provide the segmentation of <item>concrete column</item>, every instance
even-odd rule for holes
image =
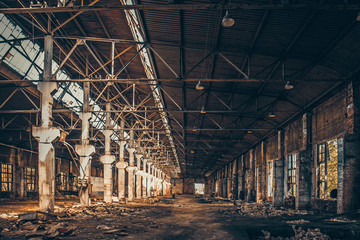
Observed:
[[[161,180],[160,175],[160,171],[158,168],[157,173],[157,195],[160,196],[161,194]]]
[[[246,191],[245,182],[245,175],[246,171],[244,155],[242,155],[240,159],[238,161],[238,197],[237,199],[244,201],[245,199],[245,189]]]
[[[120,199],[124,199],[125,197],[125,170],[128,166],[128,163],[127,163],[123,161],[120,161],[116,163],[116,167],[118,170],[118,198]]]
[[[232,179],[231,184],[232,188],[231,190],[233,197],[232,199],[238,199],[238,178],[237,174],[238,166],[238,160],[234,160],[236,161],[233,161],[232,168]]]
[[[52,75],[53,42],[52,36],[46,35],[44,42],[44,59],[43,82],[40,82],[37,87],[41,94],[41,99],[40,103],[41,107],[41,127],[33,127],[32,132],[33,136],[39,141],[38,156],[38,177],[39,175],[38,181],[39,203],[40,211],[47,212],[53,212],[54,208],[55,175],[55,152],[52,143],[56,138],[60,136],[60,129],[52,127],[52,109],[53,99],[52,95],[57,89],[57,84],[54,82],[50,82]]]
[[[90,159],[92,154],[95,153],[95,147],[91,145],[83,144],[81,145],[77,145],[75,146],[75,150],[80,157],[80,166],[81,166],[79,175],[78,184],[80,188],[80,203],[82,206],[86,206],[90,205],[89,190],[89,189],[91,185],[91,161]]]
[[[161,184],[160,173],[159,175],[160,171],[161,170],[157,169],[157,196],[161,195]]]
[[[159,176],[158,174],[159,178],[158,176],[159,182],[159,195],[161,196],[165,195],[163,193],[163,182],[162,173],[160,169],[159,172]]]
[[[255,163],[254,154],[254,150],[250,150],[249,153],[250,154],[249,159],[248,180],[247,178],[247,201],[250,202],[255,200]]]
[[[227,172],[226,179],[226,197],[227,199],[231,199],[232,197],[232,191],[231,193],[232,185],[231,187],[232,179],[232,170],[231,163],[229,163],[226,167],[227,171],[225,172]]]
[[[102,131],[105,137],[105,155],[101,156],[100,159],[104,166],[104,201],[107,203],[111,203],[112,201],[113,184],[112,177],[112,165],[115,161],[115,156],[111,154],[111,135],[113,134],[113,130],[109,130],[110,126],[110,115],[111,107],[110,102],[107,102],[106,105],[106,130]]]
[[[360,147],[360,87],[359,80],[358,78],[351,81],[346,88],[346,120],[345,124],[346,128],[346,132],[344,139],[340,138],[338,140],[338,181],[337,204],[337,213],[343,213],[353,211],[360,208]]]
[[[136,171],[136,167],[134,165],[134,156],[135,148],[128,148],[127,150],[129,153],[129,165],[126,169],[126,170],[128,173],[128,199],[129,201],[133,201],[134,199],[134,189],[135,191],[134,184],[134,172]]]
[[[151,197],[151,189],[152,191],[151,184],[151,167],[150,169],[151,163],[149,162],[147,162],[147,166],[148,172],[147,171],[148,176],[147,179],[147,197]]]
[[[166,176],[165,175],[166,183],[166,187],[167,185],[166,191],[166,195],[170,194],[171,185],[170,181],[170,177]]]
[[[112,202],[112,188],[113,190],[112,181],[112,163],[115,162],[115,156],[111,154],[110,148],[111,140],[111,136],[113,132],[112,130],[104,130],[103,133],[105,136],[105,155],[101,156],[100,159],[104,166],[104,200],[107,204]]]
[[[26,177],[26,171],[24,163],[26,162],[22,159],[22,150],[18,150],[14,149],[16,151],[15,164],[15,169],[14,174],[15,172],[14,178],[15,192],[15,196],[21,198],[25,197],[26,181],[25,183]]]
[[[274,162],[274,167],[273,188],[274,189],[273,196],[273,202],[272,202],[274,206],[281,206],[283,205],[284,197],[284,163],[285,159],[284,152],[284,135],[282,131],[278,131],[278,151],[279,159],[275,161]]]
[[[221,187],[220,184],[221,186],[220,177],[220,172],[219,169],[216,173],[215,177],[214,175],[215,181],[215,196],[220,196],[220,191]]]
[[[128,163],[124,161],[124,147],[126,143],[126,141],[122,141],[124,140],[118,142],[119,146],[119,160],[116,164],[116,168],[118,169],[118,198],[120,199],[124,199],[125,197],[125,170],[128,166]]]
[[[256,190],[256,200],[259,201],[266,201],[266,176],[267,178],[266,169],[266,162],[265,147],[265,143],[263,142],[261,142],[260,148],[260,156],[255,156],[260,158],[255,160],[257,160],[257,164],[256,164],[258,171],[256,179],[257,180],[256,185],[257,189]]]
[[[83,85],[84,94],[83,95],[83,112],[78,115],[82,121],[81,144],[79,145],[75,145],[75,152],[79,155],[80,161],[80,169],[78,181],[78,185],[80,189],[79,193],[80,197],[80,203],[82,206],[86,206],[90,205],[89,191],[91,186],[91,155],[95,153],[95,147],[89,144],[89,129],[90,125],[89,121],[92,115],[89,111],[89,101],[90,83],[86,81]]]
[[[146,198],[147,196],[147,181],[148,175],[146,171],[147,165],[147,159],[145,158],[143,159],[142,176],[142,198]]]
[[[141,177],[142,179],[141,162],[141,158],[144,156],[141,154],[135,154],[137,161],[137,169],[135,175],[136,173],[136,199],[141,199],[142,195],[141,194],[142,186]]]
[[[311,167],[313,158],[312,155],[312,148],[310,139],[311,127],[311,116],[308,114],[303,114],[303,130],[302,128],[303,135],[303,142],[302,149],[304,150],[299,152],[299,158],[297,163],[296,176],[296,185],[297,191],[296,189],[295,205],[296,209],[305,209],[311,207],[311,199],[312,177]]]
[[[225,165],[223,168],[222,184],[222,196],[223,198],[227,198],[227,169]]]
[[[114,161],[115,163],[115,156],[111,154],[111,148],[110,150],[111,142],[111,135],[113,134],[113,130],[106,129],[103,133],[105,137],[105,155],[104,155],[100,157],[100,161],[104,164],[104,202],[109,203],[113,202],[112,201],[113,184],[112,179],[112,165]],[[106,103],[106,111],[108,111],[108,113],[106,113],[106,128],[110,128],[110,115],[109,111],[111,110],[110,107],[110,102]]]
[[[162,195],[165,196],[166,194],[166,183],[164,175],[163,174],[162,185]]]
[[[163,190],[162,195],[165,196],[166,194],[166,182],[165,175],[166,174],[162,173],[162,178]]]
[[[153,192],[153,196],[156,197],[157,195],[157,181],[156,172],[156,168],[154,164],[153,167],[153,190],[154,188]]]
[[[155,183],[154,168],[155,167],[152,163],[151,170],[151,184],[152,192],[152,196],[155,196],[155,191],[156,193],[155,187]]]

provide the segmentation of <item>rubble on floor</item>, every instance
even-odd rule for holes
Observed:
[[[5,214],[0,214],[0,218],[8,219],[9,218],[16,218],[18,215],[18,213],[7,213],[9,214],[3,213]]]
[[[310,223],[310,221],[302,219],[297,219],[299,220],[293,220],[285,221],[285,223],[290,224],[294,224],[298,225]]]
[[[218,211],[219,214],[230,215],[250,216],[257,217],[270,217],[285,216],[306,215],[308,211],[302,210],[286,209],[282,207],[278,208],[273,207],[272,204],[261,202],[259,203],[242,203],[241,205],[228,209],[223,209]]]
[[[116,216],[126,215],[133,214],[139,214],[145,210],[141,209],[137,209],[114,204],[108,204],[98,203],[90,206],[85,207],[79,206],[81,205],[76,205],[70,208],[64,208],[60,207],[55,209],[54,214],[58,214],[56,215],[61,218],[64,217],[75,217],[78,219],[85,219],[90,218],[94,216],[99,217]]]
[[[108,204],[98,203],[90,206],[84,207],[77,205],[70,207],[56,207],[54,213],[30,212],[24,214],[12,215],[13,219],[9,221],[9,227],[7,228],[0,229],[0,240],[2,236],[6,239],[23,239],[24,237],[27,239],[49,239],[59,237],[71,236],[77,234],[77,227],[72,223],[81,221],[101,219],[106,222],[112,222],[116,219],[123,217],[130,217],[144,213],[146,210],[138,208],[133,208],[115,204]],[[115,234],[118,236],[127,236],[126,229],[117,229],[110,225],[99,224],[96,228],[98,230],[103,231],[103,234]]]
[[[259,238],[259,239],[274,240],[330,240],[330,238],[328,235],[321,233],[320,229],[318,228],[312,229],[308,229],[306,230],[301,227],[297,228],[296,227],[294,224],[292,227],[295,235],[291,237],[280,237],[282,236],[275,237],[271,236],[271,233],[263,230],[262,233],[265,235]]]
[[[212,203],[214,200],[210,198],[204,197],[202,197],[198,199],[198,203]]]

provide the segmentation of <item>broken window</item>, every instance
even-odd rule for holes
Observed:
[[[195,194],[198,195],[202,195],[204,194],[205,184],[203,183],[197,183],[193,184],[195,185]]]
[[[288,196],[296,197],[296,176],[297,158],[297,154],[295,153],[296,154],[288,155],[288,161],[287,174],[288,172],[287,178],[288,176],[287,184]]]
[[[273,195],[273,170],[274,162],[272,161],[267,163],[267,195],[268,197],[272,197]]]
[[[35,168],[31,168],[27,167],[26,170],[26,186],[27,192],[35,192],[36,182],[36,170]]]
[[[337,169],[338,161],[338,154],[337,139],[334,139],[327,142],[318,145],[318,161],[317,168],[318,186],[317,197],[321,199],[329,199],[336,198],[337,193],[338,177]]]
[[[78,182],[76,181],[78,181],[78,177],[77,176],[72,174],[73,173],[69,173],[69,190],[72,191],[77,191]]]
[[[4,192],[11,192],[13,188],[13,167],[11,164],[7,164],[1,163],[1,191]]]
[[[66,191],[67,189],[68,177],[66,173],[60,172],[57,176],[57,189],[61,191]]]

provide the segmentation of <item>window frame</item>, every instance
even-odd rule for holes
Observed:
[[[0,163],[1,168],[0,173],[0,179],[1,187],[0,192],[5,192],[10,193],[8,192],[13,192],[13,172],[14,168],[12,164],[4,163]],[[5,188],[2,186],[6,186],[6,188]],[[9,169],[11,170],[9,173]],[[6,171],[3,170],[7,169],[6,170]],[[6,166],[5,168],[3,167]],[[2,189],[7,189],[5,190]],[[9,177],[10,174],[10,178]],[[10,179],[10,181],[8,180]],[[5,175],[7,176],[4,176]]]
[[[318,150],[317,155],[317,198],[322,199],[326,199],[326,195],[327,183],[326,179],[327,173],[327,157],[328,151],[327,142],[323,142],[323,143],[318,144],[317,149]],[[324,178],[322,181],[320,172],[321,170],[321,166],[324,165]],[[322,183],[324,186],[324,192],[325,193],[321,194],[321,188]],[[320,149],[322,148],[323,150],[321,151]]]
[[[334,199],[329,196],[329,194],[328,190],[329,186],[328,184],[330,180],[328,176],[331,176],[332,173],[328,173],[329,166],[331,165],[331,155],[330,151],[329,146],[332,141],[335,141],[337,149],[337,153],[338,154],[339,149],[338,144],[338,138],[335,138],[330,140],[317,144],[316,168],[316,198],[320,200],[336,200],[336,198]],[[337,170],[338,172],[339,162],[339,156],[337,155],[336,164],[336,172]],[[339,177],[337,172],[336,173],[336,182],[338,185],[339,181]],[[324,169],[323,180],[321,172],[323,166]]]
[[[36,168],[26,167],[26,191],[29,192],[36,192],[36,179],[37,181],[36,172]],[[31,173],[29,175],[29,171],[30,169]],[[30,189],[29,187],[30,184]]]
[[[286,166],[287,174],[287,196],[290,197],[296,197],[296,187],[297,189],[296,178],[297,174],[296,173],[298,165],[297,161],[298,159],[298,154],[296,153],[292,153],[294,154],[289,154],[287,157],[287,168]]]

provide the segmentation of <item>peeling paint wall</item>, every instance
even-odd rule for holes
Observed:
[[[281,157],[279,156],[278,143],[278,134],[274,134],[267,139],[266,144],[266,158],[268,161],[273,160],[277,160]]]

